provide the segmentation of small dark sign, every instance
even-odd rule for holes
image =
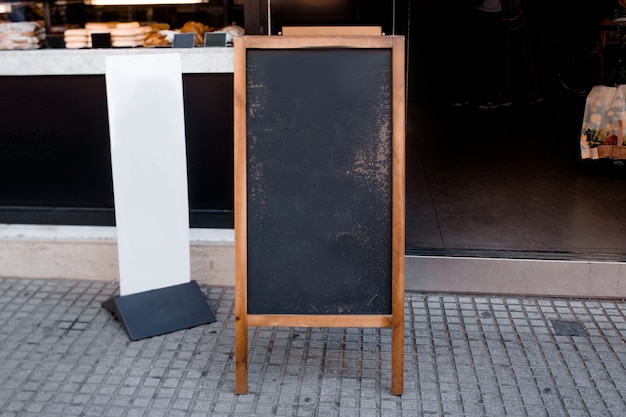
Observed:
[[[62,35],[46,35],[46,47],[52,49],[61,49],[65,47],[64,36]]]
[[[226,33],[220,32],[209,32],[205,33],[204,42],[204,47],[227,47]]]
[[[93,33],[91,34],[92,44],[92,48],[100,49],[107,48],[112,48],[112,42],[110,33]]]
[[[173,48],[193,48],[194,46],[195,34],[191,33],[183,33],[174,35]]]

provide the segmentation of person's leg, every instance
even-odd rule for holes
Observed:
[[[480,70],[481,74],[478,80],[478,84],[481,91],[480,97],[481,103],[480,108],[494,108],[498,106],[495,99],[502,89],[503,77],[504,72],[503,67],[503,47],[501,21],[501,13],[482,13],[481,32],[481,50],[484,52],[480,61],[481,65]]]
[[[538,67],[534,49],[534,40],[532,34],[526,31],[522,40],[522,55],[528,74],[530,83],[529,88],[530,88],[529,92],[528,101],[529,104],[536,104],[543,101],[541,95],[541,91]]]
[[[451,91],[452,106],[463,107],[472,104],[476,99],[476,90],[475,85],[478,74],[476,60],[476,48],[480,41],[477,31],[478,24],[476,12],[473,8],[458,10],[453,18],[454,24],[450,26],[449,32],[445,34],[446,43],[441,46],[443,57],[441,61],[442,72],[447,73],[447,77]]]

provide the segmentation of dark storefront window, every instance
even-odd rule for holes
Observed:
[[[61,30],[71,27],[83,27],[89,22],[138,21],[144,23],[167,23],[173,29],[182,27],[187,21],[198,21],[214,29],[218,29],[228,25],[244,26],[244,0],[211,0],[205,3],[193,4],[134,5],[88,5],[82,0],[60,0],[46,4],[48,11],[44,10],[44,4],[37,2],[16,3],[6,15],[0,14],[0,20],[20,21],[24,20],[28,21],[49,20],[48,24]]]
[[[361,0],[248,0],[245,6],[246,33],[251,34],[268,34],[267,27],[271,24],[271,34],[275,35],[281,32],[283,26],[351,26],[355,25],[368,26],[374,25],[382,27],[382,31],[387,34],[407,34],[409,0],[388,0],[376,2]]]

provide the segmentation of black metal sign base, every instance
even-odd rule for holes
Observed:
[[[196,281],[144,292],[125,296],[115,296],[103,302],[102,306],[112,312],[113,316],[121,322],[126,330],[131,340],[138,340],[214,322],[216,319]]]

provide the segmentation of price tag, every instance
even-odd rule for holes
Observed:
[[[46,44],[47,48],[54,48],[56,49],[65,47],[64,39],[63,35],[46,35]]]
[[[175,34],[173,42],[173,48],[193,48],[194,46],[195,34],[191,33],[183,33],[179,34]]]
[[[227,34],[223,32],[206,32],[204,39],[204,47],[227,47]]]
[[[111,34],[109,33],[93,33],[91,34],[92,44],[92,48],[112,48]]]

